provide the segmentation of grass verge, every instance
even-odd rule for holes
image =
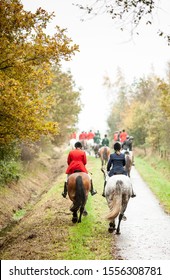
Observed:
[[[150,188],[157,197],[162,205],[165,211],[170,214],[170,182],[168,177],[170,173],[168,173],[168,170],[170,170],[170,166],[169,163],[165,162],[166,161],[158,160],[155,156],[154,160],[153,158],[149,159],[150,158],[135,157],[135,164],[138,171],[147,184],[148,184]]]
[[[108,206],[107,206],[105,198],[102,197],[103,183],[103,175],[100,169],[101,165],[100,160],[89,156],[88,159],[88,165],[87,167],[88,171],[92,173],[91,177],[92,177],[94,187],[98,193],[94,196],[89,195],[86,209],[88,212],[88,216],[82,218],[82,224],[76,224],[69,228],[69,237],[67,241],[67,246],[68,250],[62,255],[63,259],[71,260],[97,260],[95,259],[106,260],[113,259],[112,245],[113,235],[109,234],[107,229],[108,227],[108,223],[105,219],[105,216],[108,211]],[[100,204],[99,201],[99,196],[100,198]]]

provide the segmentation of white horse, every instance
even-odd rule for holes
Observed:
[[[93,149],[94,145],[94,140],[93,139],[89,139],[88,141],[87,139],[87,151],[90,156]]]
[[[70,139],[69,143],[71,150],[74,150],[75,148],[75,144],[77,141],[77,140],[73,138],[71,139]]]
[[[105,195],[110,211],[110,213],[105,217],[110,221],[108,230],[111,234],[114,230],[116,230],[116,234],[120,234],[120,224],[123,217],[128,204],[130,198],[132,194],[132,185],[131,181],[129,177],[124,175],[113,175],[115,176],[108,177],[105,189]],[[118,218],[118,224],[116,229],[115,220],[117,216]]]

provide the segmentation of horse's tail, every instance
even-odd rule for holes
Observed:
[[[114,188],[114,193],[110,194],[110,196],[108,204],[111,211],[110,212],[106,217],[109,221],[110,220],[115,219],[119,214],[121,209],[122,203],[122,190],[123,182],[121,180],[117,180],[116,183],[115,190]]]
[[[78,210],[81,206],[85,205],[86,199],[84,187],[82,178],[81,176],[77,176],[76,181],[76,185],[75,200],[74,204],[70,210],[73,212]]]
[[[108,159],[107,147],[104,147],[103,155],[103,159],[105,160],[109,160]]]

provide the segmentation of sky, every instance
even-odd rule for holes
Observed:
[[[63,28],[67,28],[67,36],[72,39],[74,43],[79,45],[80,52],[73,56],[71,62],[63,62],[63,69],[71,71],[74,80],[78,89],[82,87],[81,100],[84,105],[79,116],[78,129],[86,131],[91,129],[95,131],[99,129],[101,133],[105,134],[107,130],[107,118],[109,114],[110,102],[109,91],[103,86],[104,76],[109,76],[113,82],[116,78],[117,69],[121,68],[127,82],[130,83],[136,78],[145,77],[153,71],[162,78],[165,77],[167,64],[170,60],[170,48],[165,40],[156,34],[156,30],[161,27],[168,31],[170,24],[170,0],[157,1],[161,7],[155,16],[154,23],[151,27],[142,26],[139,30],[139,36],[130,37],[128,32],[120,32],[107,14],[100,15],[89,19],[86,18],[82,10],[72,4],[81,3],[85,3],[87,0],[22,0],[25,9],[30,10],[34,12],[36,8],[41,7],[50,12],[54,11],[56,16],[47,31],[53,33],[54,26],[58,25]],[[82,17],[86,20],[81,21]]]

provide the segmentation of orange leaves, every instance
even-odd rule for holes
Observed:
[[[76,45],[71,45],[72,41],[65,35],[65,31],[57,27],[57,32],[52,36],[46,35],[45,29],[50,20],[54,17],[54,13],[50,14],[40,8],[34,13],[24,11],[22,5],[19,0],[8,1],[6,0],[1,0],[0,7],[0,53],[1,51],[0,61],[0,144],[12,142],[17,139],[22,140],[26,139],[33,140],[39,139],[43,134],[57,134],[59,129],[57,123],[52,121],[50,110],[54,102],[51,94],[45,89],[51,85],[52,79],[51,65],[59,63],[63,59],[69,60],[78,48]]]

